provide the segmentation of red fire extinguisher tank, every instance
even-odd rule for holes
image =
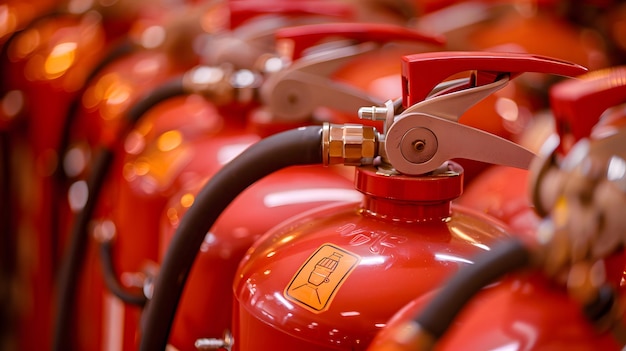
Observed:
[[[302,215],[270,231],[250,249],[241,263],[235,279],[234,331],[235,350],[267,350],[279,345],[284,349],[312,350],[365,349],[377,332],[384,327],[390,312],[402,306],[412,298],[429,292],[462,265],[470,264],[472,255],[489,248],[491,243],[506,235],[502,225],[478,213],[450,204],[462,191],[463,171],[456,163],[449,163],[428,176],[418,177],[382,173],[371,167],[356,168],[355,186],[364,196],[362,202],[329,206]]]
[[[253,245],[240,264],[234,283],[235,296],[233,334],[235,350],[272,350],[276,344],[285,349],[312,350],[364,350],[395,311],[416,297],[431,292],[459,268],[472,263],[472,258],[480,252],[488,251],[493,243],[506,237],[507,228],[495,220],[451,203],[463,193],[463,171],[459,164],[443,159],[461,155],[444,149],[462,138],[467,141],[462,151],[465,158],[503,163],[519,162],[524,165],[529,154],[507,142],[480,132],[470,132],[471,128],[446,121],[458,118],[472,104],[507,83],[509,78],[526,71],[573,73],[583,71],[580,67],[544,58],[507,54],[432,53],[403,57],[403,105],[408,108],[399,117],[389,118],[391,109],[364,109],[359,113],[365,118],[393,120],[384,137],[384,154],[379,164],[356,168],[355,187],[365,196],[361,202],[324,208],[304,214],[273,229]],[[423,100],[439,81],[457,71],[477,69],[473,85],[468,89]],[[479,144],[501,149],[501,154],[485,156],[485,149],[469,151]],[[483,66],[490,71],[517,72],[495,79],[477,66]],[[428,114],[445,116],[448,111],[447,119],[430,118]]]

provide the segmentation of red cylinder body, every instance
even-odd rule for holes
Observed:
[[[89,70],[95,63],[108,43],[113,39],[101,17],[91,14],[80,17],[74,16],[58,16],[39,21],[16,35],[10,42],[6,42],[7,64],[2,67],[4,88],[7,95],[2,96],[4,106],[11,106],[7,120],[10,130],[13,181],[12,187],[17,193],[17,203],[12,207],[19,224],[16,229],[20,238],[17,252],[29,253],[19,257],[21,278],[25,283],[14,305],[21,306],[16,321],[19,337],[18,343],[20,350],[32,350],[51,343],[51,308],[50,301],[53,294],[53,281],[59,262],[58,252],[62,244],[58,238],[52,235],[51,227],[56,226],[57,218],[52,216],[50,210],[55,202],[52,175],[58,163],[57,148],[60,128],[70,101],[76,94]],[[39,338],[32,338],[32,330],[39,330]]]
[[[185,179],[178,177],[180,170],[191,162],[189,141],[200,136],[209,136],[220,131],[223,121],[222,116],[213,105],[200,96],[192,95],[168,100],[157,105],[146,113],[143,120],[120,147],[110,171],[110,179],[105,185],[98,203],[98,209],[94,216],[94,223],[100,224],[106,222],[112,224],[115,231],[112,256],[118,279],[126,289],[140,294],[142,281],[156,266],[158,259],[158,218],[167,199]],[[138,326],[141,309],[123,302],[111,294],[103,284],[102,267],[97,249],[99,242],[91,240],[84,271],[80,283],[76,310],[79,315],[76,329],[81,331],[76,335],[92,335],[76,338],[80,349],[106,349],[110,347],[123,350],[131,350],[136,348]],[[178,141],[178,146],[170,150],[162,151],[157,146]],[[179,160],[173,163],[172,158]]]
[[[214,106],[198,96],[178,98],[153,108],[144,117],[147,121],[139,126],[123,144],[116,145],[119,135],[126,132],[127,122],[126,113],[132,105],[151,90],[177,74],[182,74],[185,67],[178,64],[166,52],[138,50],[133,53],[117,59],[102,70],[84,90],[81,100],[81,107],[72,126],[68,153],[63,161],[70,180],[68,196],[71,200],[80,196],[72,185],[82,181],[93,171],[89,166],[98,155],[103,144],[116,150],[116,157],[109,173],[122,178],[125,163],[124,156],[129,148],[136,153],[138,143],[149,143],[176,125],[187,123],[194,126],[194,133],[206,133],[217,125],[221,119]],[[137,326],[140,310],[124,304],[106,291],[102,284],[99,257],[96,244],[92,243],[87,255],[86,267],[81,280],[79,291],[80,297],[77,304],[78,322],[76,329],[88,337],[76,337],[79,349],[103,349],[118,342],[121,349],[131,349],[135,347]],[[137,252],[115,254],[114,262],[121,272],[141,272],[146,260],[156,260],[157,240],[142,240],[131,245]],[[120,196],[124,183],[119,181],[117,177],[112,177],[104,186],[94,218],[98,220],[109,219],[108,214],[117,207],[122,212],[137,204]],[[134,224],[150,223],[154,220],[142,216],[148,210],[143,206],[132,209]],[[137,237],[126,234],[127,228],[117,228],[115,247],[125,246],[127,241]],[[123,324],[113,319],[126,314]],[[122,328],[126,332],[120,333],[117,328]],[[79,211],[80,207],[71,210]]]
[[[505,166],[491,166],[478,176],[468,186],[464,194],[457,200],[458,204],[475,209],[507,223],[516,234],[528,237],[534,237],[540,218],[533,209],[528,191],[529,177],[529,171]]]
[[[318,165],[305,167],[292,167],[275,173],[257,182],[241,194],[224,212],[206,237],[203,246],[196,259],[181,299],[170,337],[170,344],[181,350],[194,350],[194,341],[201,338],[220,338],[231,326],[232,296],[232,283],[239,263],[253,242],[271,228],[285,220],[303,212],[322,205],[340,202],[357,201],[362,195],[354,190],[349,179],[335,170],[324,169]],[[189,203],[189,199],[194,197],[205,179],[198,179],[193,188],[185,187],[170,200],[162,218],[162,252],[166,247]],[[219,137],[212,145],[219,145]]]
[[[438,346],[437,350],[475,349],[574,350],[617,350],[622,348],[611,334],[598,332],[582,313],[582,306],[571,298],[565,289],[537,272],[531,273],[526,272],[513,274],[486,288],[467,304]],[[553,87],[552,102],[560,108],[555,110],[557,118],[571,124],[567,130],[575,135],[561,134],[561,149],[567,150],[582,137],[589,138],[593,142],[624,126],[624,104],[613,106],[624,101],[624,87],[622,83],[623,69],[593,72],[578,79],[565,82]],[[459,202],[497,217],[507,223],[519,234],[536,237],[536,229],[540,219],[533,209],[529,187],[529,171],[497,166],[485,172],[474,181]],[[625,259],[623,253],[618,251],[604,260],[607,277],[606,281],[618,291],[618,298],[623,298],[623,275]],[[408,305],[389,322],[388,328],[393,329],[414,317],[427,302],[428,298],[419,298]],[[377,337],[376,345],[388,336],[386,330]],[[566,156],[561,152],[556,155],[557,160]]]
[[[563,288],[553,285],[539,273],[524,273],[510,276],[484,289],[466,305],[450,328],[436,346],[434,350],[492,350],[496,349],[517,350],[617,350],[622,349],[610,333],[600,333],[590,324],[582,313],[581,306],[569,297]],[[388,323],[385,331],[380,334],[372,344],[372,350],[385,339],[388,330],[398,328],[416,315],[428,302],[433,297],[431,296],[419,298],[413,301],[396,314]]]
[[[451,164],[449,171],[438,175],[418,177],[379,174],[373,167],[356,168],[356,189],[364,194],[363,201],[325,207],[299,216],[271,230],[255,243],[240,264],[234,285],[235,300],[233,321],[234,349],[239,350],[268,350],[277,347],[302,350],[364,350],[394,312],[414,297],[423,295],[434,289],[461,266],[470,263],[473,255],[488,249],[491,243],[506,236],[505,227],[487,217],[450,204],[462,190],[462,171],[458,165]]]

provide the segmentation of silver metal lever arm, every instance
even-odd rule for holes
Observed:
[[[445,93],[442,91],[453,89],[458,87],[467,86],[467,79],[462,79],[449,82],[440,83],[436,88],[437,91],[435,96],[408,107],[398,118],[400,118],[404,115],[415,112],[432,115],[452,121],[458,121],[461,116],[469,109],[477,103],[507,85],[510,80],[506,75],[492,83],[468,88],[462,90]]]
[[[294,72],[282,80],[274,87],[274,92],[267,102],[275,118],[279,120],[301,120],[311,116],[316,107],[327,107],[346,112],[353,112],[361,106],[375,106],[382,105],[384,101],[373,97],[358,89],[342,83],[334,82],[326,78],[298,72]]]
[[[435,116],[419,113],[410,113],[397,119],[388,132],[385,141],[385,150],[388,162],[398,171],[405,174],[416,175],[427,173],[437,168],[445,161],[456,158],[461,158],[520,168],[527,169],[535,156],[534,153],[508,140],[475,128]]]
[[[279,120],[301,120],[310,116],[315,108],[322,106],[332,108],[343,111],[352,112],[363,106],[382,105],[383,101],[372,97],[358,89],[332,80],[328,76],[355,57],[374,49],[375,45],[366,43],[310,55],[295,62],[285,70],[271,75],[261,89],[261,98],[275,118]]]

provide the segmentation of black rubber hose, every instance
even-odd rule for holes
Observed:
[[[72,321],[73,307],[78,282],[83,264],[88,238],[88,226],[96,207],[101,189],[107,177],[114,159],[115,145],[103,147],[97,152],[88,181],[89,196],[86,203],[77,216],[72,226],[69,238],[69,246],[64,256],[59,275],[58,301],[54,324],[53,350],[57,351],[64,350],[69,344],[70,337],[68,331]],[[123,130],[114,144],[121,144],[126,136],[126,131],[136,124],[146,112],[160,102],[172,97],[187,94],[183,88],[181,75],[158,87],[147,94],[135,103],[126,115],[128,128]],[[107,286],[112,292],[116,291],[115,286]]]
[[[84,207],[78,214],[73,224],[67,253],[62,262],[58,282],[59,286],[54,324],[53,351],[67,350],[70,344],[71,336],[69,332],[71,326],[74,307],[76,288],[82,268],[88,240],[88,226],[97,203],[94,199],[98,197],[103,185],[105,172],[101,170],[109,168],[113,161],[114,151],[105,148],[100,150],[94,163],[93,175],[88,182],[88,199]]]
[[[145,305],[147,299],[142,292],[136,293],[131,292],[122,286],[118,280],[116,271],[112,256],[113,243],[112,240],[106,240],[101,242],[99,246],[100,255],[105,283],[109,291],[125,303],[141,307]]]
[[[156,279],[152,296],[147,304],[142,317],[142,326],[140,350],[145,351],[165,350],[168,341],[171,325],[189,272],[205,236],[225,208],[244,190],[258,180],[280,169],[296,165],[321,164],[322,158],[321,126],[315,126],[290,130],[266,138],[251,146],[216,173],[200,191],[193,204],[183,218],[169,246]]]
[[[482,288],[496,280],[505,274],[529,265],[531,256],[529,249],[516,237],[497,244],[489,251],[479,256],[472,265],[465,266],[449,279],[435,297],[414,320],[422,327],[425,332],[438,339],[443,335],[461,310]]]
[[[59,208],[56,204],[64,199],[68,179],[63,166],[65,156],[69,148],[71,130],[76,120],[82,97],[86,88],[101,71],[111,63],[120,58],[132,52],[136,46],[128,39],[123,40],[110,51],[93,67],[79,92],[77,92],[70,102],[66,116],[61,127],[61,133],[57,150],[59,157],[59,161],[53,179],[53,199],[51,203],[51,236],[53,264],[51,268],[56,275],[57,269],[57,265],[60,260],[57,256],[59,251],[59,242],[60,238],[59,231]]]
[[[119,59],[133,52],[137,47],[131,39],[124,38],[111,49],[107,53],[90,71],[84,82],[80,91],[74,97],[69,104],[67,113],[61,129],[61,133],[57,150],[60,158],[60,163],[56,173],[60,181],[64,181],[67,177],[63,168],[63,159],[69,146],[72,128],[78,116],[78,112],[81,105],[82,98],[86,89],[101,72],[109,65]]]
[[[147,112],[157,104],[173,97],[189,94],[186,90],[183,84],[184,74],[181,74],[174,77],[153,89],[139,100],[135,102],[126,115],[128,125],[131,127],[135,125]]]
[[[522,243],[518,238],[512,238],[493,247],[490,251],[483,254],[476,259],[473,265],[465,266],[454,275],[443,287],[434,298],[413,320],[424,332],[437,340],[442,337],[464,306],[484,287],[506,274],[523,268],[530,267],[532,254],[529,248]],[[582,306],[582,311],[590,322],[595,323],[601,320],[613,310],[616,302],[615,290],[609,285],[604,285],[599,288],[597,297]]]

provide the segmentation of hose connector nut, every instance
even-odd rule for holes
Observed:
[[[322,130],[323,148],[323,159],[324,165],[328,165],[341,164],[355,166],[365,165],[373,163],[375,157],[378,156],[378,133],[374,127],[355,124],[350,124],[340,125],[325,123]]]
[[[232,67],[225,65],[219,67],[213,66],[200,65],[186,72],[183,78],[183,86],[185,91],[190,93],[202,95],[210,99],[214,103],[218,105],[225,105],[235,100],[235,89],[230,81],[232,79],[233,71]]]

